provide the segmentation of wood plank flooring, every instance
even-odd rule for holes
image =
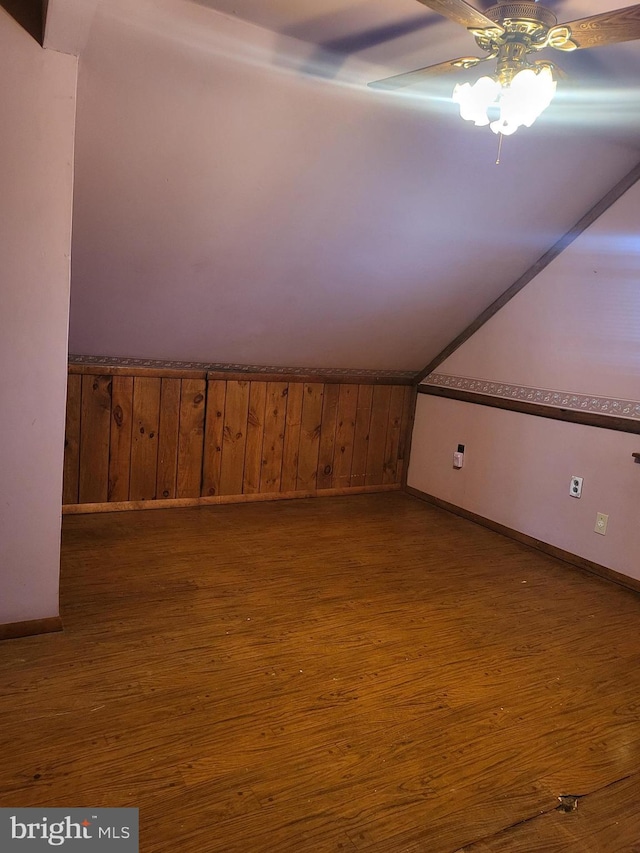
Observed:
[[[640,597],[400,492],[324,499],[65,517],[63,533],[62,604],[65,632],[0,643],[0,803],[9,806],[138,806],[143,853],[333,853],[337,851],[372,853],[607,853],[640,851]],[[577,796],[577,809],[565,813],[557,810],[560,795]]]

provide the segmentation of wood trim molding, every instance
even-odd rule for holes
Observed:
[[[631,433],[640,434],[640,421],[629,418],[594,413],[542,404],[534,403],[472,392],[454,388],[426,385],[419,385],[417,391],[421,394],[448,398],[468,403],[501,409],[546,418],[594,427]]]
[[[328,497],[375,493],[380,492],[399,491],[401,487],[400,483],[379,485],[321,489],[306,491],[302,490],[277,493],[266,493],[206,496],[202,497],[152,500],[75,504],[62,505],[62,515],[70,515],[137,510],[150,510],[231,504],[319,497]]]
[[[162,369],[154,367],[128,367],[116,365],[100,364],[81,364],[70,361],[68,368],[68,375],[94,375],[155,377],[185,379],[206,379],[208,374],[206,370],[166,368]]]
[[[640,179],[640,162],[602,198],[567,232],[521,276],[489,306],[464,330],[436,356],[429,363],[426,367],[415,376],[414,381],[418,383],[431,373],[528,284],[627,191],[632,186]]]
[[[521,532],[508,527],[485,517],[409,486],[404,489],[409,494],[432,505],[473,522],[516,541],[526,545],[567,563],[575,567],[636,592],[640,592],[640,581],[620,573],[596,563]]]
[[[63,630],[63,625],[61,617],[57,616],[42,619],[3,624],[0,625],[0,641],[25,637],[54,632],[59,632]]]
[[[101,374],[173,378],[276,381],[283,382],[413,385],[414,371],[376,370],[332,368],[311,368],[279,367],[217,363],[206,363],[111,357],[69,355],[69,374]]]
[[[407,481],[412,444],[413,434],[417,404],[417,396],[418,386],[413,390],[410,406],[410,415],[407,430],[407,442],[401,480],[401,486],[403,490],[407,487]]]

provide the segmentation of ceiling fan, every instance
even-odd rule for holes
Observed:
[[[431,75],[472,68],[483,62],[496,58],[496,69],[494,75],[482,77],[473,84],[465,83],[456,85],[452,99],[459,104],[461,117],[479,126],[489,125],[496,134],[510,135],[521,126],[530,126],[550,103],[555,93],[557,78],[565,75],[551,60],[529,58],[546,47],[562,51],[591,48],[640,38],[640,4],[558,25],[555,12],[534,0],[498,0],[497,4],[481,11],[464,0],[417,0],[426,6],[468,29],[485,56],[465,56],[369,83],[374,88],[397,89],[416,84]],[[492,121],[490,116],[497,112],[499,116]]]

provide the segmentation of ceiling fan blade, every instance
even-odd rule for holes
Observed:
[[[463,0],[418,0],[424,5],[455,22],[467,28],[480,29],[485,29],[490,28],[503,33],[504,28],[484,15],[481,11]]]
[[[596,47],[640,38],[640,3],[629,7],[561,24],[566,27],[571,31],[571,41],[580,49]]]
[[[416,84],[420,82],[426,77],[436,74],[440,74],[473,67],[479,63],[485,61],[488,57],[461,57],[461,58],[450,60],[408,72],[396,75],[376,81],[371,82],[367,85],[372,88],[390,90],[402,88]]]
[[[356,53],[394,40],[428,28],[434,21],[420,12],[410,18],[384,25],[375,27],[329,40],[320,42],[319,47],[325,50],[331,51],[341,55]]]

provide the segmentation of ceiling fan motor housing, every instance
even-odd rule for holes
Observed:
[[[492,6],[484,12],[485,16],[491,20],[504,26],[506,22],[517,24],[521,22],[542,24],[545,28],[551,28],[557,24],[557,18],[551,10],[534,2],[523,0],[523,2],[505,2]]]
[[[501,29],[473,29],[472,32],[479,47],[489,53],[489,58],[497,57],[497,78],[504,86],[508,86],[519,71],[528,66],[526,56],[543,48],[548,45],[549,32],[557,23],[556,15],[549,9],[531,1],[510,2],[506,1],[488,8],[484,13],[487,18],[499,25]]]

